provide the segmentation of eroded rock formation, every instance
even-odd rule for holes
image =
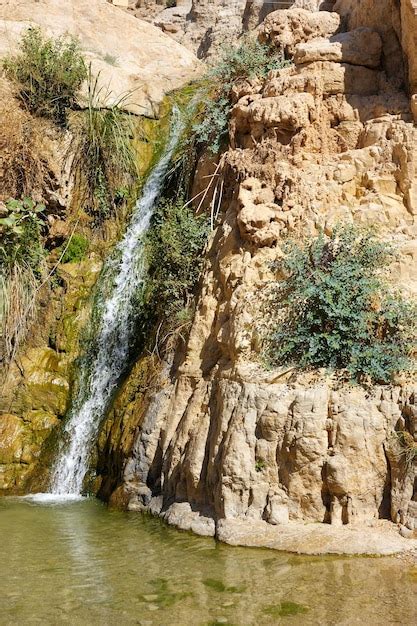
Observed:
[[[381,7],[370,21],[366,2],[360,2],[364,14],[340,0],[337,12],[311,12],[301,8],[269,14],[258,35],[294,57],[294,65],[270,73],[265,81],[251,80],[235,90],[230,126],[231,149],[223,156],[224,199],[222,219],[212,238],[197,309],[181,365],[162,375],[158,393],[129,397],[129,415],[137,413],[139,427],[121,446],[109,421],[106,426],[109,456],[127,453],[122,480],[112,495],[112,502],[124,502],[130,509],[149,510],[178,526],[238,543],[236,536],[245,537],[244,543],[256,544],[255,535],[265,533],[264,545],[273,545],[271,526],[277,526],[275,546],[292,548],[278,538],[296,532],[300,522],[329,522],[331,526],[380,527],[387,519],[401,525],[405,535],[417,528],[415,467],[404,464],[393,429],[415,431],[416,381],[399,379],[394,386],[378,386],[368,390],[343,384],[321,372],[304,376],[281,370],[266,373],[260,364],[260,339],[264,317],[262,306],[266,283],[271,279],[270,263],[280,255],[280,237],[331,230],[337,221],[377,224],[380,234],[397,244],[400,254],[392,278],[409,295],[417,294],[417,248],[415,178],[417,137],[402,67],[401,34],[398,30],[399,6]],[[116,475],[103,466],[102,492],[108,494],[118,483]],[[397,72],[393,73],[389,54],[397,53]]]

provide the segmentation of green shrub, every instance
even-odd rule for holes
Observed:
[[[62,263],[78,263],[84,259],[89,247],[89,243],[87,239],[82,235],[78,234],[73,234],[65,250],[65,252],[62,258]]]
[[[371,232],[349,227],[338,227],[329,238],[323,234],[301,244],[291,241],[287,243],[284,258],[275,268],[287,278],[275,284],[271,304],[275,322],[275,329],[270,336],[267,354],[272,365],[294,364],[300,368],[319,367],[348,370],[352,379],[361,380],[365,378],[377,382],[388,383],[396,372],[412,369],[412,358],[416,345],[417,307],[397,293],[391,291],[385,280],[388,269],[394,257],[394,250],[386,243],[378,240]]]
[[[152,308],[157,319],[165,321],[164,329],[168,331],[174,328],[188,324],[191,318],[191,306],[195,287],[199,279],[203,265],[203,258],[202,253],[206,243],[209,230],[209,226],[207,216],[196,216],[191,206],[185,206],[181,199],[174,202],[162,200],[154,216],[152,225],[147,238],[147,254],[149,265],[149,276],[147,292],[147,301]]]
[[[287,64],[282,57],[277,55],[268,45],[262,44],[256,40],[247,38],[237,47],[225,47],[222,57],[218,64],[209,70],[205,79],[205,86],[202,92],[203,103],[198,121],[194,126],[194,131],[198,142],[207,145],[212,153],[218,153],[228,133],[228,124],[231,107],[231,88],[240,81],[257,77],[265,78],[270,70],[281,68]]]
[[[98,78],[92,78],[90,69],[88,91],[88,109],[73,116],[71,123],[73,138],[68,154],[73,157],[71,163],[72,172],[87,213],[91,215],[95,225],[99,225],[114,213],[117,204],[126,196],[128,188],[137,175],[137,162],[133,142],[133,118],[120,108],[123,98],[104,109],[106,95],[98,85]]]
[[[20,50],[17,55],[6,58],[3,63],[7,76],[18,83],[20,90],[20,95],[25,104],[32,113],[51,118],[59,124],[65,124],[66,118],[66,109],[74,107],[78,90],[87,76],[86,67],[78,41],[72,37],[46,38],[40,29],[31,27],[25,32],[20,43]]]
[[[45,206],[34,202],[31,198],[27,197],[22,200],[9,199],[6,203],[6,215],[0,219],[0,270],[3,275],[7,274],[13,265],[18,264],[31,270],[35,276],[39,276],[41,272],[41,266],[45,256],[45,252],[41,243],[41,231],[44,223],[42,217]]]
[[[42,244],[41,236],[44,225],[43,216],[44,206],[36,203],[29,197],[22,200],[9,200],[6,204],[0,219],[0,361],[8,363],[12,360],[25,336],[36,312],[35,299],[44,274],[45,264],[45,250]]]

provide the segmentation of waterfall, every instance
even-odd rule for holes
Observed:
[[[81,494],[84,477],[88,471],[91,448],[98,434],[99,428],[117,386],[128,365],[139,313],[138,300],[144,286],[146,271],[144,255],[144,238],[149,228],[153,211],[160,194],[172,156],[181,135],[182,126],[178,113],[175,109],[168,141],[161,157],[151,172],[135,206],[126,232],[105,264],[98,282],[92,322],[93,332],[79,367],[78,376],[78,388],[65,423],[63,435],[52,473],[51,494]]]

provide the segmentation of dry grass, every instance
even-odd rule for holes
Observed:
[[[6,200],[10,198],[16,198],[38,194],[47,186],[49,179],[48,168],[44,157],[43,138],[45,130],[42,122],[33,118],[30,114],[21,108],[8,87],[6,81],[0,81],[0,200]]]
[[[121,190],[127,191],[138,175],[137,158],[132,140],[134,133],[132,117],[123,111],[123,104],[130,94],[121,95],[119,101],[105,108],[111,94],[98,84],[99,76],[94,78],[90,69],[88,84],[88,105],[85,111],[75,113],[71,117],[72,140],[66,157],[71,161],[71,173],[80,195],[79,199],[84,206],[86,213],[92,217],[95,226],[101,226],[107,218],[115,216],[118,203],[117,197]]]
[[[35,118],[22,107],[21,103],[15,98],[9,82],[0,78],[0,201],[6,201],[12,198],[18,199],[26,196],[41,199],[51,182],[47,160],[44,139],[50,125],[42,120]],[[10,363],[14,358],[19,347],[23,343],[36,316],[37,308],[37,298],[40,276],[36,276],[28,261],[17,262],[10,265],[5,260],[9,253],[0,228],[0,247],[3,243],[6,248],[0,258],[0,363]],[[38,268],[42,275],[45,268]]]
[[[417,460],[417,443],[409,432],[405,431],[400,431],[395,433],[400,447],[397,456],[404,461],[405,465],[407,469],[411,468]]]
[[[37,290],[39,282],[31,270],[16,263],[10,270],[6,276],[0,276],[0,320],[1,324],[0,343],[0,362],[9,363],[15,358],[18,348],[26,338],[28,330],[36,317],[37,306]]]

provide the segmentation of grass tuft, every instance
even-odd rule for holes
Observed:
[[[118,101],[106,106],[110,96],[99,84],[99,77],[93,78],[90,67],[88,86],[88,110],[72,115],[70,127],[74,135],[67,155],[71,160],[71,170],[85,210],[93,219],[93,225],[100,226],[105,220],[114,215],[121,196],[121,192],[130,186],[138,174],[136,155],[132,141],[134,132],[132,116],[124,112],[121,108],[127,96],[120,97]]]

